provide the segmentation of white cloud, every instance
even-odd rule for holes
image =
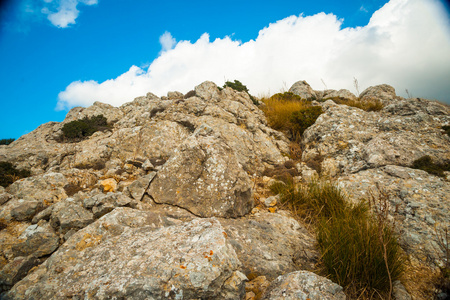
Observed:
[[[146,70],[133,66],[129,71],[116,78],[100,83],[93,81],[71,83],[59,96],[58,109],[68,108],[78,105],[86,106],[96,101],[119,105],[149,91],[161,95],[172,90],[186,92],[205,80],[211,80],[221,85],[225,79],[237,79],[246,84],[254,95],[279,92],[284,82],[289,86],[299,80],[306,80],[316,89],[323,88],[322,78],[329,88],[353,90],[353,77],[358,79],[361,91],[371,85],[386,83],[394,86],[398,94],[406,96],[405,88],[416,97],[435,98],[450,102],[450,86],[447,81],[450,76],[450,25],[443,6],[437,0],[392,0],[373,14],[367,26],[354,28],[341,28],[342,22],[335,15],[321,13],[311,16],[291,16],[270,25],[260,31],[257,39],[242,43],[228,37],[211,41],[205,32],[194,44],[189,41],[175,41],[168,32],[161,37],[162,51]]]
[[[82,3],[86,5],[93,5],[98,3],[98,0],[44,0],[47,4],[41,10],[42,13],[47,15],[48,20],[55,26],[61,28],[65,28],[72,24],[75,24],[77,18],[79,14],[79,10],[77,8],[78,4]]]
[[[160,36],[159,40],[162,47],[162,51],[166,51],[170,50],[176,45],[176,41],[175,38],[172,37],[171,33],[166,31],[163,35]]]

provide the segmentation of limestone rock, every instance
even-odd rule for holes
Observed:
[[[398,166],[389,165],[387,166],[363,171],[339,178],[340,185],[355,202],[361,199],[368,199],[372,192],[377,199],[380,194],[378,187],[389,196],[388,202],[391,216],[396,219],[397,228],[400,233],[400,242],[407,253],[424,262],[431,261],[438,265],[442,254],[436,245],[437,241],[436,231],[448,227],[450,223],[448,195],[450,195],[450,183],[443,180],[437,176],[431,175],[424,171]]]
[[[339,90],[325,90],[323,95],[322,97],[322,101],[329,99],[333,100],[333,98],[337,98],[346,100],[350,100],[354,101],[357,100],[357,97],[347,89],[341,89]]]
[[[399,98],[396,95],[395,90],[392,86],[385,84],[381,84],[383,85],[372,86],[364,90],[360,95],[360,97],[361,101],[374,100],[378,100],[382,102],[384,104],[389,104],[393,102]]]
[[[216,219],[198,219],[188,223],[155,230],[148,226],[137,228],[123,227],[118,232],[117,227],[107,225],[103,218],[90,226],[76,233],[45,262],[14,286],[6,296],[12,299],[19,299],[36,297],[49,299],[53,298],[74,297],[113,298],[140,299],[148,298],[153,299],[181,298],[186,299],[200,298],[229,299],[239,299],[244,293],[244,283],[245,277],[237,273],[240,263],[233,249],[224,236],[223,229]],[[93,231],[100,226],[109,233],[104,236]]]
[[[54,205],[53,206],[52,212],[50,220],[52,227],[59,230],[63,234],[72,229],[80,229],[85,227],[93,222],[94,218],[93,214],[79,205],[70,200],[72,198],[68,198],[66,201],[62,201]]]
[[[294,83],[289,90],[289,92],[293,93],[301,97],[302,99],[313,100],[317,99],[317,97],[314,91],[309,84],[305,81],[299,81],[295,83]]]
[[[95,218],[98,218],[108,213],[114,209],[114,208],[129,205],[134,200],[121,193],[114,193],[110,192],[106,194],[98,194],[92,197],[83,200],[83,206],[87,209],[92,209]]]
[[[2,205],[8,201],[12,198],[12,194],[11,196],[10,194],[5,192],[1,192],[0,195],[0,205]]]
[[[239,258],[243,265],[243,272],[248,276],[253,277],[263,275],[273,281],[277,276],[300,269],[312,269],[318,258],[318,254],[315,248],[315,237],[310,233],[286,212],[281,211],[276,213],[261,212],[244,218],[236,219],[221,219],[220,221],[225,230],[228,239],[235,250]]]
[[[357,108],[340,105],[329,106],[313,125],[307,129],[302,137],[302,144],[304,148],[302,155],[302,161],[309,161],[321,156],[323,160],[322,167],[324,173],[333,176],[357,172],[361,170],[388,165],[398,165],[409,166],[415,160],[427,154],[437,163],[444,163],[450,160],[450,139],[440,131],[441,125],[450,123],[450,109],[444,105],[427,100],[419,101],[409,99],[399,101],[387,106],[379,112],[366,112]]]
[[[41,260],[31,255],[27,257],[16,257],[9,263],[0,271],[0,293],[8,290],[16,283],[24,277],[25,277],[29,270],[39,264]]]
[[[42,204],[40,202],[33,200],[26,200],[20,199],[17,204],[11,211],[11,217],[16,220],[19,221],[31,220],[33,217],[38,211],[38,210],[42,208]]]
[[[16,181],[7,188],[8,192],[19,198],[27,200],[36,200],[47,206],[52,203],[54,203],[66,198],[67,196],[63,187],[69,183],[63,174],[57,173],[48,173],[26,178]]]
[[[77,107],[73,108],[68,112],[64,121],[64,124],[69,122],[85,118],[86,117],[91,117],[99,115],[103,115],[107,119],[108,123],[112,123],[117,121],[123,117],[123,113],[120,109],[108,104],[103,103],[95,101],[93,105],[86,108],[81,107]]]
[[[151,184],[148,192],[156,202],[170,204],[185,208],[196,215],[204,217],[218,216],[223,217],[238,217],[244,215],[250,211],[253,205],[251,181],[238,162],[233,150],[229,147],[207,126],[202,126],[178,148],[175,153],[166,163]]]
[[[43,256],[48,255],[55,251],[59,246],[59,239],[50,226],[40,225],[30,225],[19,238],[24,241],[13,245],[12,246],[12,251],[15,257],[32,255],[38,258]]]
[[[334,283],[328,279],[307,271],[297,271],[279,277],[271,283],[271,284],[267,289],[263,299],[280,299],[291,300],[298,299],[323,300],[321,299],[330,300],[345,300],[346,298],[342,287]]]

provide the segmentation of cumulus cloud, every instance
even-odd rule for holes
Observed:
[[[78,4],[82,3],[86,5],[93,5],[98,3],[98,0],[43,0],[46,4],[41,10],[42,13],[47,15],[48,20],[55,26],[61,28],[65,28],[72,24],[75,24],[77,18],[79,14],[79,10],[77,8]]]
[[[172,37],[171,33],[166,31],[163,35],[160,36],[159,40],[162,47],[162,52],[170,50],[176,45],[176,41],[175,38]]]
[[[436,0],[392,0],[374,13],[366,27],[342,28],[342,21],[332,14],[321,13],[311,16],[291,16],[269,25],[260,31],[257,38],[244,43],[228,37],[211,41],[207,32],[194,42],[184,41],[176,42],[168,32],[160,37],[162,51],[146,70],[133,66],[125,73],[116,78],[99,83],[94,81],[74,82],[59,94],[58,110],[79,105],[85,106],[97,101],[120,105],[150,91],[160,95],[175,90],[186,92],[205,80],[211,80],[221,85],[225,79],[237,79],[246,84],[254,95],[278,92],[284,83],[288,86],[299,80],[307,80],[314,89],[324,89],[323,80],[330,89],[346,88],[354,91],[353,78],[358,78],[361,91],[368,86],[387,83],[395,87],[398,94],[405,96],[405,88],[415,97],[436,98],[450,103],[450,87],[447,82],[450,77],[450,24],[442,4]]]

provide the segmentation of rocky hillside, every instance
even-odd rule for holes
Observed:
[[[443,262],[444,256],[435,229],[450,227],[450,172],[441,177],[411,167],[417,159],[428,155],[435,164],[450,163],[450,138],[441,127],[450,124],[450,110],[448,106],[424,99],[406,99],[396,96],[393,87],[383,85],[369,88],[358,97],[345,90],[313,91],[306,82],[299,81],[291,87],[291,92],[322,108],[323,113],[301,136],[301,160],[290,160],[292,144],[284,134],[269,127],[265,115],[246,93],[227,88],[220,90],[213,82],[204,82],[186,95],[174,91],[160,98],[150,93],[118,108],[98,102],[87,108],[72,108],[62,123],[47,123],[9,145],[0,147],[0,162],[9,162],[18,169],[30,169],[32,176],[18,180],[4,188],[0,187],[0,299],[344,299],[343,287],[313,273],[320,256],[314,231],[283,208],[276,196],[272,196],[268,188],[278,177],[269,170],[285,169],[296,183],[306,183],[320,176],[337,182],[354,202],[377,193],[389,193],[391,219],[397,220],[400,242],[413,265],[435,272]],[[99,115],[106,117],[108,126],[86,138],[64,139],[63,129],[67,124]],[[344,101],[369,102],[375,100],[382,104],[382,109],[370,112],[340,103]],[[394,292],[398,299],[411,299],[402,284],[397,281]],[[403,283],[417,282],[407,276]]]

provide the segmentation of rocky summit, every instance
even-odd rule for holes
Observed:
[[[10,144],[0,146],[0,162],[10,163],[17,169],[30,169],[31,175],[0,188],[0,299],[347,299],[339,284],[317,274],[320,257],[314,228],[293,215],[268,188],[280,179],[276,170],[284,169],[295,182],[306,183],[323,178],[336,182],[354,203],[378,195],[388,195],[389,218],[395,221],[400,243],[413,268],[425,268],[433,273],[446,263],[438,229],[450,227],[450,172],[444,171],[440,176],[414,167],[416,161],[424,157],[439,165],[450,164],[450,137],[443,128],[450,125],[450,109],[447,105],[424,99],[403,99],[388,85],[370,87],[357,97],[348,90],[315,91],[303,80],[291,86],[290,92],[322,109],[323,113],[302,135],[295,148],[285,133],[270,128],[263,112],[246,92],[238,92],[229,87],[221,89],[211,82],[204,82],[188,93],[170,92],[162,98],[150,93],[118,107],[97,102],[86,108],[77,107],[70,110],[64,121],[44,124]],[[77,122],[102,115],[107,125],[90,135],[69,139],[64,137],[65,130]],[[404,279],[395,283],[393,293],[399,299],[421,299],[414,289],[414,274],[407,272]],[[380,109],[369,112],[345,103],[379,101]],[[296,148],[301,148],[301,155],[292,160]]]

